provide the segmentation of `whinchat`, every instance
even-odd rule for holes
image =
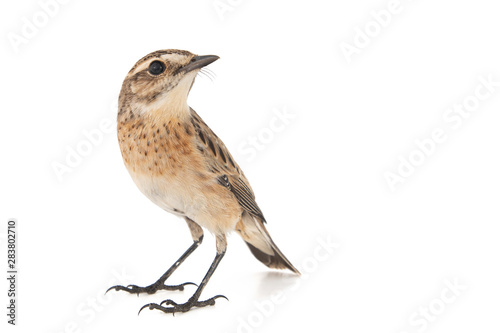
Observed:
[[[141,308],[157,309],[167,313],[186,312],[193,308],[214,305],[217,298],[225,296],[219,295],[200,302],[200,295],[225,253],[227,245],[226,235],[235,230],[246,243],[255,257],[269,267],[279,269],[287,269],[300,274],[274,243],[265,227],[266,220],[255,200],[255,195],[246,177],[224,144],[195,111],[188,106],[187,100],[190,90],[199,71],[220,57],[212,55],[199,56],[187,51],[170,49],[152,52],[141,59],[133,66],[124,80],[119,98],[117,129],[119,144],[124,163],[133,180],[142,193],[162,209],[185,219],[194,242],[188,249],[156,282],[146,287],[133,286],[114,286],[108,289],[122,290],[131,293],[154,293],[159,290],[182,290],[190,282],[179,285],[165,285],[165,281],[177,268],[203,241],[203,227],[215,235],[217,253],[208,271],[195,292],[186,303],[179,304],[171,300],[148,304]]]

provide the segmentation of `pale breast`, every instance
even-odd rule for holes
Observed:
[[[182,123],[176,119],[170,119],[150,124],[143,119],[118,121],[118,137],[123,160],[132,178],[142,193],[162,209],[181,216],[187,216],[202,226],[216,233],[231,231],[241,215],[241,209],[231,193],[218,184],[215,177],[208,168],[203,156],[198,149],[194,137],[194,129],[191,123]]]

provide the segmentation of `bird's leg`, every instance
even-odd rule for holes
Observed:
[[[197,285],[191,282],[187,282],[179,285],[165,285],[165,282],[170,276],[191,253],[202,243],[203,237],[203,231],[200,226],[191,220],[186,218],[189,227],[193,238],[193,243],[177,261],[154,283],[146,287],[140,287],[136,285],[130,285],[126,286],[118,285],[110,287],[106,292],[112,289],[119,291],[121,290],[126,292],[139,294],[142,293],[154,294],[159,290],[183,290],[185,285]]]
[[[215,300],[218,298],[227,298],[221,294],[199,302],[200,295],[223,257],[226,251],[227,243],[225,235],[221,236],[217,236],[217,252],[216,256],[204,278],[193,295],[192,295],[186,303],[179,304],[170,299],[165,300],[159,304],[154,303],[146,304],[140,309],[139,313],[145,308],[149,307],[149,310],[156,309],[166,313],[186,312],[195,307],[202,307],[215,305]]]
[[[157,290],[183,290],[185,285],[196,285],[192,282],[188,282],[178,285],[165,285],[165,282],[167,279],[188,256],[198,247],[201,242],[201,238],[199,241],[195,241],[188,249],[155,283],[145,287],[141,287],[136,285],[130,285],[126,286],[120,285],[116,285],[109,288],[106,292],[112,289],[119,291],[121,290],[126,292],[139,294],[142,293],[154,294]]]

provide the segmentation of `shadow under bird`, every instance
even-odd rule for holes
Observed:
[[[186,312],[193,308],[214,305],[216,299],[225,296],[219,295],[200,301],[200,295],[223,257],[227,246],[226,235],[234,230],[242,237],[255,257],[270,268],[287,269],[300,274],[274,243],[265,226],[266,220],[256,202],[254,193],[246,177],[223,143],[201,118],[187,103],[188,95],[199,70],[220,58],[214,55],[198,56],[187,51],[170,49],[152,52],[138,61],[132,68],[124,80],[119,98],[117,129],[119,144],[124,163],[133,180],[143,194],[162,209],[185,219],[192,236],[193,243],[186,251],[156,282],[146,287],[117,285],[108,289],[120,290],[135,294],[144,293],[152,294],[160,290],[183,290],[185,285],[194,284],[189,282],[178,285],[165,285],[166,281],[179,266],[203,241],[203,227],[215,235],[217,253],[208,271],[194,293],[187,302],[179,304],[169,299],[159,303],[146,304],[143,308],[157,309],[167,313]]]

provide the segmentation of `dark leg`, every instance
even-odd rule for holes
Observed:
[[[195,292],[186,303],[178,304],[172,300],[168,299],[160,303],[161,304],[152,303],[144,305],[139,311],[139,314],[144,308],[149,307],[150,310],[157,309],[166,313],[185,312],[189,311],[194,307],[202,307],[215,305],[215,300],[218,298],[227,298],[222,295],[218,295],[203,301],[199,301],[199,298],[204,288],[210,279],[224,255],[227,245],[226,238],[223,234],[222,236],[217,236],[217,254],[204,278]]]
[[[200,226],[191,220],[186,217],[186,222],[187,222],[191,232],[194,242],[178,260],[153,284],[146,287],[140,287],[136,285],[132,285],[124,286],[118,285],[110,287],[106,292],[112,289],[119,291],[121,290],[126,291],[130,293],[134,293],[138,294],[143,293],[153,294],[160,290],[183,290],[185,285],[197,285],[191,282],[187,282],[179,285],[165,285],[165,282],[180,265],[190,254],[194,252],[202,242],[203,238],[203,231]]]

